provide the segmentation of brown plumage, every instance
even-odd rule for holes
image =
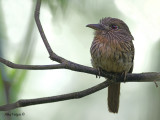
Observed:
[[[99,24],[90,24],[86,26],[96,30],[95,33],[94,39],[91,46],[90,51],[92,59],[91,60],[93,67],[95,68],[104,70],[108,72],[118,73],[126,75],[126,73],[131,72],[132,72],[133,67],[134,51],[134,46],[132,42],[133,38],[134,39],[130,32],[128,27],[122,20],[115,18],[114,18],[109,17],[101,19]],[[120,83],[114,83],[108,87],[108,105],[109,111],[114,113],[118,113],[119,103],[120,87]]]

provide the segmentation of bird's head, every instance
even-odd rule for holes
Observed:
[[[132,36],[130,31],[127,25],[121,20],[116,18],[107,17],[102,19],[101,19],[99,23],[97,24],[89,24],[85,27],[89,27],[95,30],[96,30],[96,34],[109,35],[119,36],[126,37],[126,36],[133,40],[134,39],[133,36]]]

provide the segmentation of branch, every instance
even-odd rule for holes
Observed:
[[[11,68],[18,69],[33,70],[42,70],[53,69],[57,69],[64,68],[65,65],[63,64],[47,65],[26,65],[16,64],[4,59],[5,58],[1,58],[0,56],[0,62]]]
[[[13,63],[0,57],[0,62],[8,66],[9,67],[16,69],[34,70],[41,70],[58,69],[68,69],[74,71],[86,73],[94,75],[98,75],[99,73],[96,69],[89,67],[77,64],[75,65],[76,64],[67,63],[67,65],[63,63],[52,65],[22,65]],[[152,72],[147,72],[149,73],[143,73],[139,74],[131,73],[133,74],[129,73],[127,74],[125,82],[149,82],[160,81],[160,73]],[[115,74],[104,72],[100,73],[100,76],[103,77],[111,79],[115,76]],[[115,81],[120,82],[124,82],[123,78],[120,77],[122,76],[117,76]]]
[[[22,107],[33,105],[48,103],[63,101],[73,99],[78,99],[86,96],[96,92],[105,88],[109,86],[109,85],[113,83],[111,83],[107,81],[104,82],[99,84],[95,86],[79,92],[77,92],[66,94],[56,96],[40,98],[32,99],[23,99],[11,104],[8,104],[0,106],[0,111],[6,111]],[[137,77],[136,83],[137,82],[141,82],[142,77],[144,81],[142,82],[147,82],[154,81],[149,79],[151,78],[155,78],[156,81],[160,81],[160,73],[143,73],[141,74],[130,74],[129,76],[131,80],[132,81],[126,81],[129,82],[133,82],[132,80],[136,75]]]
[[[106,80],[105,82],[99,84],[95,86],[79,92],[77,92],[66,94],[61,95],[57,96],[48,97],[40,98],[32,99],[28,99],[20,100],[14,103],[1,106],[0,107],[0,111],[7,111],[18,108],[27,106],[40,104],[47,103],[56,102],[68,100],[73,99],[78,99],[86,96],[96,92],[110,85],[109,84]]]

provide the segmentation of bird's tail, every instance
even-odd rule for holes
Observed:
[[[114,113],[118,113],[119,106],[119,102],[120,90],[120,83],[114,83],[116,84],[111,84],[108,88],[108,109],[109,111]]]

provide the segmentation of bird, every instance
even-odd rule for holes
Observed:
[[[133,69],[134,55],[134,51],[135,51],[133,42],[134,38],[131,33],[126,23],[123,21],[117,18],[108,17],[102,18],[98,24],[89,24],[85,26],[95,30],[94,34],[94,38],[90,48],[91,59],[91,63],[93,67],[100,71],[104,71],[117,74],[124,75],[124,81],[125,81],[127,73],[132,73]],[[116,113],[118,113],[119,108],[120,86],[120,82],[113,82],[108,88],[108,108],[109,112]]]

